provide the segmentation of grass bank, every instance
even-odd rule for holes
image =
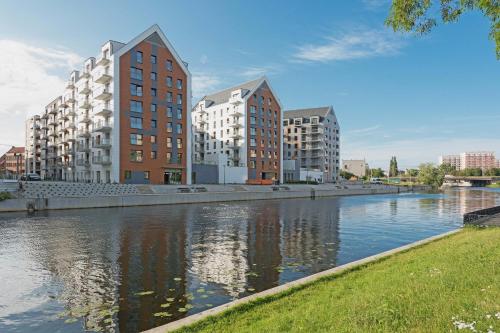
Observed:
[[[449,237],[342,274],[326,278],[303,287],[237,307],[220,315],[211,317],[177,332],[379,332],[447,332],[470,327],[480,332],[500,332],[500,228],[468,228]]]
[[[487,188],[500,188],[500,183],[492,183],[494,184],[486,185]]]

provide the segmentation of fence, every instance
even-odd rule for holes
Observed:
[[[464,214],[463,219],[464,224],[473,224],[477,221],[484,218],[489,217],[493,215],[500,214],[500,206],[494,206],[496,207],[492,207],[475,211]]]

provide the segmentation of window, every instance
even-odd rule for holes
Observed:
[[[152,121],[151,119],[151,128],[156,128],[157,126],[157,121],[153,119]]]
[[[145,180],[149,180],[150,178],[150,171],[144,171],[144,178]]]
[[[172,148],[172,139],[171,137],[167,137],[167,148]]]
[[[250,112],[251,114],[255,114],[256,112],[256,107],[254,106],[250,106]]]
[[[179,165],[182,161],[182,153],[178,153],[177,156],[177,163],[179,163]]]
[[[253,160],[251,160],[250,163],[250,168],[255,169],[256,165],[255,161]]]
[[[172,116],[172,107],[167,107],[167,117],[171,118]]]
[[[126,179],[130,179],[132,178],[132,174],[130,170],[125,170],[124,173],[124,178]]]
[[[142,129],[142,118],[134,117],[130,117],[130,124],[131,128],[140,129]]]
[[[180,124],[176,124],[176,130],[177,134],[182,134],[182,125]]]
[[[142,65],[143,61],[143,53],[139,51],[137,51],[136,54],[136,59],[137,63],[141,63]]]
[[[250,135],[255,136],[256,134],[256,129],[252,127],[251,129],[250,127]]]
[[[138,101],[131,100],[130,103],[130,110],[131,112],[135,112],[142,113],[143,111],[142,102]]]
[[[155,72],[151,72],[150,74],[150,78],[151,80],[156,81],[157,79],[157,73]]]
[[[155,144],[157,140],[157,136],[155,135],[151,135],[150,140],[151,143],[154,144]]]
[[[166,162],[169,163],[171,162],[171,154],[172,153],[168,152],[166,154]]]
[[[150,155],[151,159],[155,160],[157,157],[157,152],[155,151],[151,151],[151,157]]]
[[[157,96],[157,89],[155,88],[151,88],[151,96]]]
[[[130,71],[130,75],[131,79],[140,80],[142,80],[142,69],[137,68],[135,67],[131,67]]]
[[[132,150],[130,154],[130,161],[135,162],[142,162],[143,160],[143,151],[141,150]]]
[[[177,103],[178,105],[182,105],[182,94],[177,94]]]
[[[143,135],[141,134],[136,134],[132,133],[131,135],[130,133],[130,144],[133,145],[142,145],[143,143]]]
[[[256,123],[256,118],[254,117],[250,117],[250,123],[251,125],[255,125]]]
[[[177,89],[182,89],[182,81],[183,80],[179,79],[177,81]]]
[[[167,76],[166,81],[166,83],[168,87],[172,87],[172,82],[173,80],[171,76]]]
[[[253,138],[251,138],[250,142],[250,146],[255,147],[256,145],[256,140]]]
[[[155,55],[151,55],[150,60],[152,64],[156,64],[157,60],[156,56]]]
[[[172,132],[172,122],[168,122],[167,125],[167,132]]]
[[[177,109],[177,119],[180,120],[182,119],[182,109]]]
[[[171,60],[167,60],[166,65],[166,67],[168,71],[172,71],[173,69],[173,64]]]
[[[182,140],[181,138],[177,138],[177,147],[178,149],[182,149]]]
[[[130,92],[132,96],[141,96],[143,95],[142,91],[142,87],[141,85],[131,84],[130,87]]]
[[[172,102],[173,99],[172,94],[171,92],[167,92],[167,102]]]
[[[151,112],[156,112],[157,110],[157,105],[153,103],[150,105],[150,108]]]

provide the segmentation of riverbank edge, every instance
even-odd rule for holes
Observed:
[[[167,324],[144,331],[142,333],[160,333],[171,332],[196,323],[209,317],[219,315],[226,311],[247,303],[288,291],[294,288],[301,287],[317,282],[323,278],[348,272],[352,270],[357,269],[368,264],[372,264],[397,254],[411,250],[448,237],[461,232],[464,228],[459,228],[434,236],[430,237],[390,250],[339,266],[275,287],[228,303],[216,307],[187,317]]]
[[[30,198],[11,199],[0,202],[0,213],[5,212],[16,212],[73,209],[100,208],[125,207],[180,204],[188,204],[221,202],[262,200],[329,197],[340,196],[384,194],[390,194],[412,192],[410,188],[387,187],[381,188],[338,189],[334,190],[308,187],[302,190],[286,191],[243,191],[221,192],[180,193],[158,194],[144,194],[117,196],[74,197]]]

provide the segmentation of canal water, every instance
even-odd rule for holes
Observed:
[[[218,305],[336,266],[457,228],[462,226],[462,215],[466,212],[500,204],[500,191],[481,189],[461,189],[438,194],[403,194],[311,199],[297,199],[163,206],[57,211],[41,213],[29,216],[25,214],[0,214],[0,332],[81,332],[86,331],[137,332],[176,320]]]

